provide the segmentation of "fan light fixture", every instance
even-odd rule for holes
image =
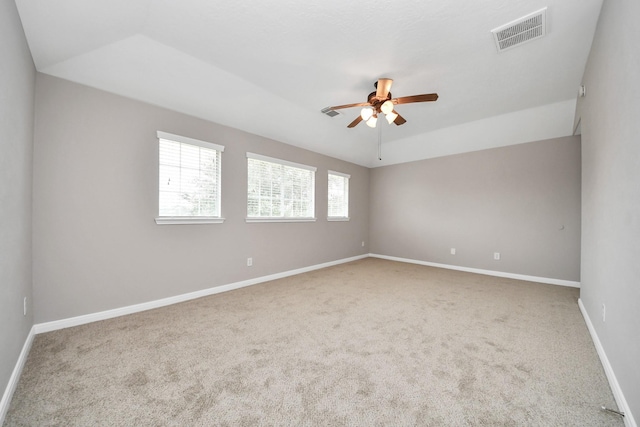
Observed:
[[[385,114],[387,122],[391,125],[398,116],[398,114],[394,112],[394,105],[391,100],[387,100],[378,107],[379,108],[378,112]],[[366,107],[361,110],[361,116],[368,126],[372,128],[375,128],[377,124],[377,114],[373,108],[369,107]]]
[[[377,124],[377,114],[373,107],[364,107],[361,111],[360,116],[366,123],[370,128],[375,128]],[[379,108],[379,112],[385,114],[388,123],[391,124],[398,116],[398,114],[394,112],[394,103],[390,100],[386,100]]]

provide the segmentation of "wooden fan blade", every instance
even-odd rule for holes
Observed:
[[[352,128],[356,126],[358,124],[363,120],[361,116],[359,114],[358,117],[352,122],[348,125],[348,128]]]
[[[365,103],[359,103],[349,104],[337,106],[329,107],[330,110],[334,110],[347,108],[363,106],[369,106],[371,105],[367,102],[363,102]]]
[[[439,98],[437,93],[433,93],[431,94],[426,94],[409,96],[397,98],[391,101],[395,104],[401,104],[421,102],[426,102],[435,101]]]
[[[393,112],[398,115],[394,121],[395,124],[398,125],[398,126],[403,124],[406,123],[406,119],[405,119],[394,110]]]
[[[376,98],[380,100],[383,100],[387,98],[390,91],[391,86],[393,82],[393,80],[388,78],[380,78],[377,83],[376,92]]]

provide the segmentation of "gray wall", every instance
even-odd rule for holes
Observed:
[[[366,168],[212,123],[38,73],[36,88],[36,121],[34,141],[34,230],[33,264],[36,323],[44,322],[121,307],[368,253],[369,172]],[[222,224],[194,225],[157,225],[158,155],[157,130],[209,141],[225,146],[222,163],[222,215],[227,220]],[[319,167],[316,176],[316,223],[246,223],[246,151]],[[327,222],[327,169],[350,174],[350,222]],[[253,267],[247,267],[247,257],[253,257]]]
[[[372,253],[452,265],[572,281],[580,281],[580,137],[567,137],[377,168],[371,171],[371,190],[370,236]],[[501,261],[493,260],[493,252],[501,252]],[[450,255],[450,248],[456,248],[456,255]]]
[[[640,3],[636,0],[617,0],[604,2],[583,81],[587,89],[587,96],[579,100],[577,116],[581,119],[583,157],[582,172],[582,281],[581,298],[636,420],[640,415],[640,279],[640,88],[636,80],[640,73],[640,27],[637,19],[640,15]],[[602,319],[602,304],[606,304],[606,323]]]
[[[21,24],[13,1],[0,1],[0,102],[0,380],[0,394],[4,392],[13,369],[33,323],[31,308],[32,285],[31,266],[31,238],[32,234],[31,219],[33,132],[35,69],[24,36]],[[28,315],[23,315],[23,297],[28,297]]]

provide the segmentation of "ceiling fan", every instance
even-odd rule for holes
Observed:
[[[417,95],[396,98],[392,98],[390,91],[393,80],[388,78],[381,78],[374,84],[376,90],[368,95],[367,102],[342,105],[329,107],[329,110],[335,110],[354,107],[364,107],[361,111],[360,115],[347,126],[351,129],[364,120],[368,126],[375,128],[379,114],[384,114],[389,124],[394,123],[399,126],[407,122],[395,109],[395,105],[420,102],[427,102],[436,101],[438,98],[438,93]]]

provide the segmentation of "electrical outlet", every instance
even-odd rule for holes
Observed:
[[[250,257],[248,258],[247,259],[247,266],[251,267],[253,263],[253,259]]]
[[[499,252],[494,252],[494,260],[500,260],[501,258],[501,256]]]
[[[23,315],[26,316],[27,314],[27,297],[24,297],[23,302]]]
[[[451,248],[450,250],[450,254],[453,255],[457,254],[456,253],[456,249],[455,248]]]
[[[606,316],[606,307],[604,303],[602,305],[602,321],[605,322]]]
[[[365,246],[365,242],[363,240],[361,243],[362,248],[363,247]]]

